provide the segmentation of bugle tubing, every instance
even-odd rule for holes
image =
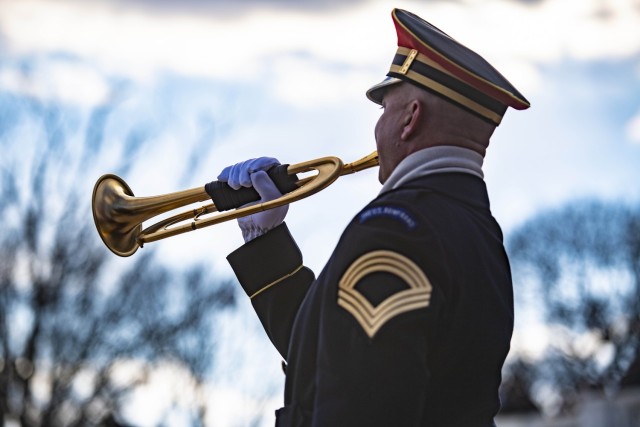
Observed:
[[[377,151],[352,163],[344,164],[338,157],[326,157],[287,166],[287,174],[292,175],[313,171],[318,171],[316,175],[304,178],[295,183],[297,188],[277,199],[239,208],[208,217],[205,216],[219,211],[213,202],[169,217],[142,230],[142,223],[154,217],[191,204],[212,200],[203,187],[199,187],[158,196],[144,197],[135,197],[131,189],[124,180],[114,174],[106,174],[99,178],[94,187],[92,198],[92,208],[95,226],[104,244],[116,255],[124,257],[130,256],[146,243],[152,242],[170,237],[294,202],[314,194],[329,186],[340,176],[358,172],[378,165]]]

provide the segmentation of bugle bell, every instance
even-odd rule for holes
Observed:
[[[377,151],[352,163],[344,164],[338,157],[326,157],[291,165],[279,165],[276,170],[267,171],[283,194],[280,198],[263,203],[243,206],[260,198],[253,188],[234,190],[224,183],[215,181],[205,186],[158,196],[144,197],[135,197],[133,192],[124,180],[114,174],[106,174],[99,178],[94,187],[92,198],[92,208],[95,225],[104,244],[116,255],[124,257],[130,256],[146,243],[152,242],[265,210],[292,203],[316,193],[332,184],[338,177],[379,165]],[[171,216],[143,229],[142,223],[154,217],[185,206],[204,201],[214,201],[205,205]],[[298,180],[297,174],[316,171],[315,175]],[[207,216],[218,211],[217,215]]]

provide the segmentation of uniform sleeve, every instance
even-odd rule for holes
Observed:
[[[291,236],[287,227],[284,223],[267,233],[249,242],[230,254],[227,258],[240,283],[251,302],[268,336],[281,355],[286,360],[292,326],[299,306],[314,278],[314,273],[303,265],[301,252]]]
[[[369,212],[371,219],[350,227],[338,246],[335,259],[340,260],[332,269],[331,282],[336,281],[336,286],[327,291],[322,312],[313,419],[313,426],[420,426],[430,390],[432,372],[428,370],[433,335],[436,331],[443,297],[435,286],[431,264],[437,263],[436,244],[423,235],[415,217],[411,219],[409,209],[390,213],[388,209],[379,214]]]

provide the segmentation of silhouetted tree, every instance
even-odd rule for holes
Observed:
[[[182,271],[173,271],[163,266],[155,257],[153,248],[147,248],[125,262],[112,255],[102,244],[95,230],[89,209],[90,194],[80,194],[78,189],[105,155],[119,151],[129,159],[148,142],[149,130],[141,124],[130,130],[126,139],[105,144],[105,128],[117,104],[113,99],[93,109],[86,119],[81,111],[26,96],[0,92],[0,307],[0,426],[11,420],[23,426],[89,426],[126,424],[117,418],[136,386],[144,384],[158,365],[175,365],[191,377],[193,387],[198,387],[213,364],[215,341],[214,316],[234,304],[233,286],[210,277],[202,266],[194,266]],[[194,402],[193,425],[202,425],[206,410],[204,403]],[[134,165],[123,161],[118,173],[123,174]]]
[[[539,309],[552,332],[550,346],[528,386],[531,393],[541,382],[552,385],[560,402],[559,409],[570,407],[580,393],[587,389],[600,389],[615,390],[625,372],[638,353],[640,338],[638,331],[640,323],[640,205],[629,205],[592,200],[571,202],[564,207],[539,214],[510,234],[507,244],[513,267],[516,295],[520,295],[519,306]]]

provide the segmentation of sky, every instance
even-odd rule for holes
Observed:
[[[107,141],[115,147],[136,126],[152,125],[152,149],[137,155],[130,175],[124,177],[137,196],[156,195],[199,186],[214,179],[223,167],[252,157],[272,156],[284,163],[294,163],[334,155],[349,163],[374,151],[373,128],[381,110],[363,96],[367,88],[384,78],[396,49],[396,37],[390,16],[393,6],[406,9],[421,16],[490,61],[533,105],[526,111],[509,110],[493,138],[483,166],[494,214],[507,234],[537,212],[586,196],[626,202],[640,202],[640,0],[466,0],[432,1],[333,0],[315,1],[260,0],[229,1],[115,0],[0,0],[0,91],[27,95],[87,112],[120,95],[119,106],[107,130]],[[380,191],[376,169],[371,169],[341,179],[319,194],[291,205],[286,219],[310,267],[319,273],[349,219]],[[182,264],[204,259],[222,276],[232,275],[224,257],[243,243],[235,222],[228,223],[153,244],[167,263]],[[93,184],[101,174],[114,171],[116,155],[106,152],[99,170],[88,170],[86,180],[78,184],[87,197],[87,217]],[[2,147],[4,156],[24,147],[17,143]],[[277,356],[257,351],[267,364]],[[38,138],[30,138],[27,143],[37,150]],[[125,87],[125,96],[113,91],[114,87]]]

